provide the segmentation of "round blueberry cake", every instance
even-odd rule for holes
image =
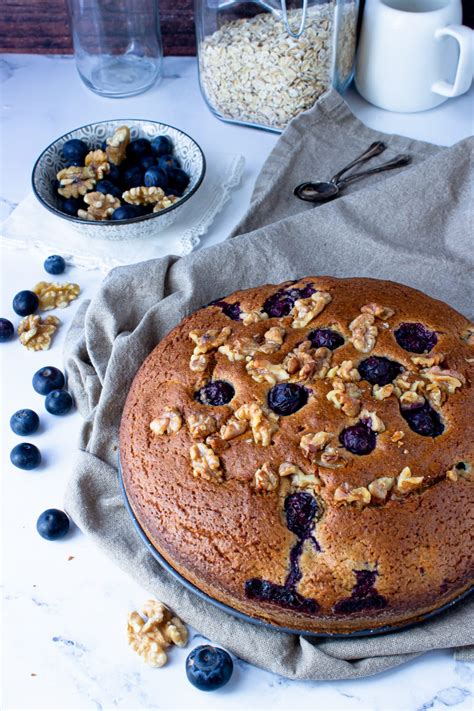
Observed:
[[[219,299],[183,320],[151,353],[135,377],[122,417],[120,450],[124,484],[134,515],[157,550],[181,575],[210,596],[246,614],[277,625],[310,632],[341,633],[413,622],[470,589],[474,575],[474,420],[473,413],[474,325],[447,305],[406,286],[380,280],[309,277],[296,282],[256,287]]]

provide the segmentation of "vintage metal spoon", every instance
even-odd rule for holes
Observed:
[[[380,154],[386,149],[386,145],[382,142],[374,142],[364,153],[342,169],[332,177],[329,181],[305,182],[297,186],[294,190],[294,195],[303,200],[316,203],[323,202],[334,198],[348,185],[360,179],[370,175],[408,165],[411,161],[411,156],[405,154],[397,155],[391,160],[372,169],[355,173],[343,179],[341,179],[344,174],[352,168],[369,160],[373,157]]]

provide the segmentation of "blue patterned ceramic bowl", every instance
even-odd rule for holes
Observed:
[[[111,240],[133,239],[156,235],[169,226],[180,214],[186,202],[196,193],[204,178],[206,167],[204,155],[200,147],[189,135],[169,125],[157,122],[133,119],[120,119],[89,124],[73,130],[62,136],[49,145],[41,154],[34,165],[32,176],[32,185],[34,193],[42,205],[56,216],[68,222],[77,231],[90,237]],[[68,215],[59,209],[59,197],[54,186],[57,173],[65,166],[60,153],[65,142],[73,138],[84,140],[93,149],[101,146],[104,140],[113,134],[116,128],[123,125],[129,126],[132,139],[143,137],[151,140],[160,135],[168,135],[173,142],[175,154],[181,163],[183,169],[190,177],[189,185],[180,200],[162,211],[131,219],[116,221],[91,221]]]

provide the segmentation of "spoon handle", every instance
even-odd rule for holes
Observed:
[[[361,164],[382,153],[386,148],[386,144],[380,141],[378,141],[371,144],[367,150],[358,157],[356,158],[337,173],[330,179],[330,183],[331,182],[337,183],[342,176],[346,172],[357,165]]]
[[[358,172],[338,182],[339,190],[350,184],[358,180],[367,176],[390,170],[405,166],[411,163],[411,156],[406,154],[396,156],[391,160],[381,165],[369,170]]]

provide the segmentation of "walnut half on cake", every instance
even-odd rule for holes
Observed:
[[[470,589],[474,578],[474,356],[470,322],[452,308],[408,287],[380,280],[307,277],[302,280],[238,291],[203,308],[182,321],[150,354],[134,379],[121,422],[120,448],[124,485],[135,516],[158,552],[185,578],[217,600],[251,616],[279,626],[311,632],[341,633],[413,622]]]

